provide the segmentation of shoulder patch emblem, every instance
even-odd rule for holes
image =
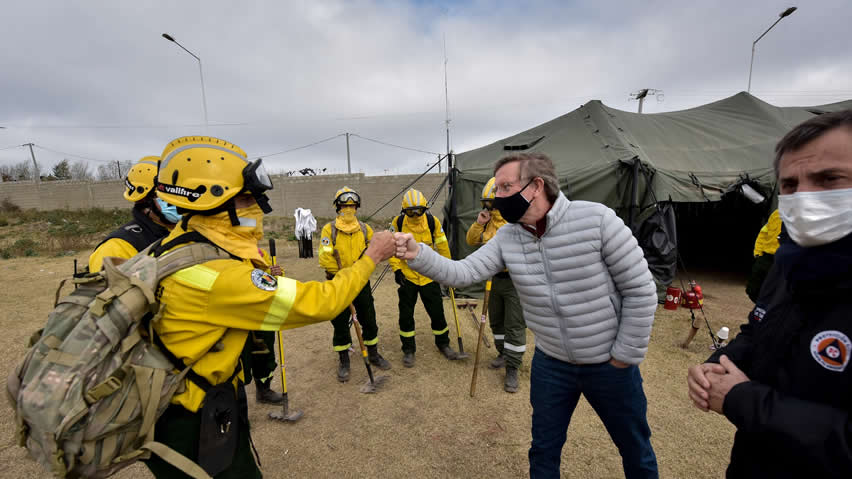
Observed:
[[[810,348],[812,356],[821,366],[832,371],[843,372],[848,364],[852,350],[852,342],[844,333],[834,330],[828,330],[816,334],[811,341]]]
[[[277,281],[274,277],[267,273],[259,269],[254,269],[251,274],[251,279],[253,284],[259,289],[266,291],[275,291],[277,287]]]
[[[331,242],[330,238],[326,237],[322,237],[321,242],[322,245],[324,246],[328,246],[332,243]]]

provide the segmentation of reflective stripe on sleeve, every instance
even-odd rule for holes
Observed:
[[[210,291],[212,288],[219,274],[218,272],[203,265],[197,265],[180,270],[172,275],[177,281],[204,291]]]
[[[507,350],[515,352],[519,352],[522,353],[526,351],[526,345],[519,345],[521,346],[511,344],[507,342],[505,342],[503,347]]]
[[[261,326],[260,330],[273,331],[280,330],[290,312],[295,300],[297,289],[297,282],[290,278],[281,277],[278,281],[277,288],[271,304]]]

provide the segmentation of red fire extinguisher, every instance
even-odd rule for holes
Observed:
[[[691,290],[684,293],[682,299],[682,306],[688,309],[700,309],[703,304],[703,293],[701,287],[691,280],[689,284]]]

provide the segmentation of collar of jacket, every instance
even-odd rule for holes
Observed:
[[[550,207],[544,216],[536,222],[535,229],[531,225],[521,224],[523,228],[540,239],[547,231],[547,227],[555,223],[564,213],[568,206],[569,202],[562,192],[560,191],[559,195],[554,203]]]

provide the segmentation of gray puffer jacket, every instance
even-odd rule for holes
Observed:
[[[527,326],[536,335],[536,347],[551,357],[577,364],[603,363],[613,358],[631,364],[639,364],[646,354],[657,302],[655,287],[642,251],[630,230],[610,208],[598,203],[568,200],[561,192],[548,214],[546,231],[540,239],[516,223],[503,226],[491,241],[461,261],[448,260],[426,247],[421,247],[418,256],[407,263],[410,267],[440,283],[452,286],[463,286],[482,281],[507,268],[518,292]]]

